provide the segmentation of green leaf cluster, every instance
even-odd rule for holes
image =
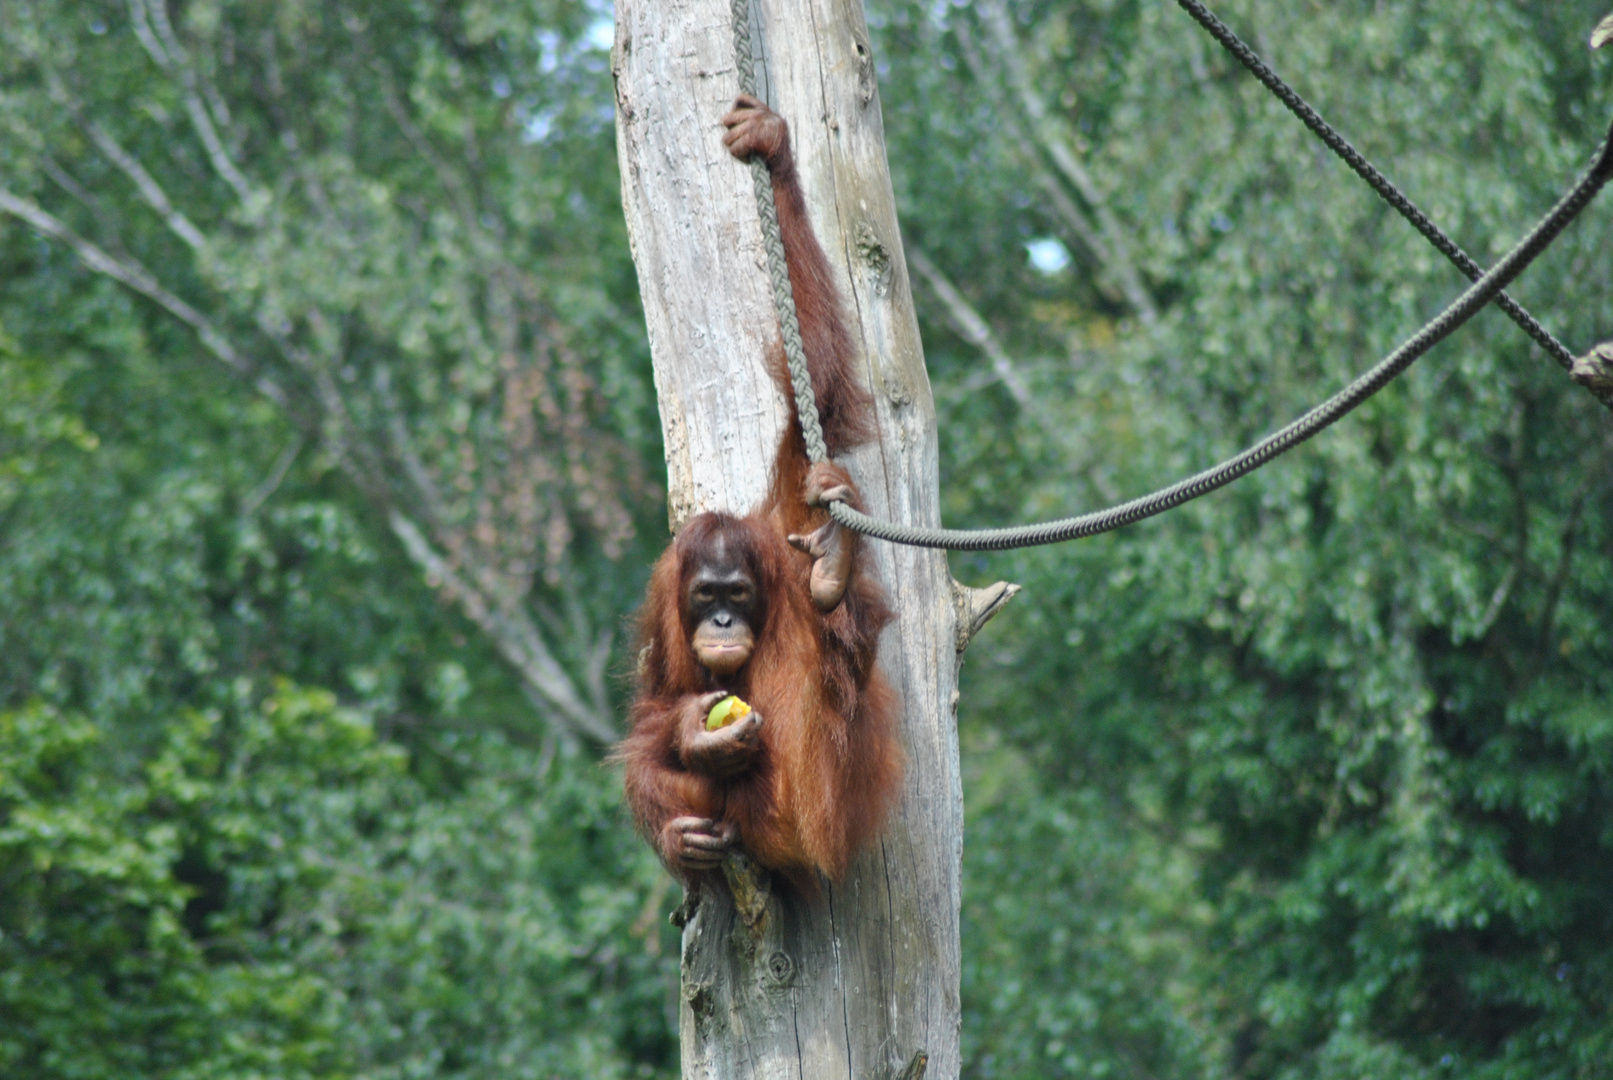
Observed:
[[[362,191],[319,223],[279,201],[285,220],[251,219],[209,165],[173,83],[137,42],[127,5],[4,5],[4,178],[114,256],[139,260],[233,339],[256,367],[242,379],[168,310],[89,269],[67,248],[8,218],[0,223],[0,809],[0,1074],[10,1077],[662,1076],[675,1058],[675,935],[663,918],[676,890],[625,822],[614,777],[553,725],[488,633],[433,581],[388,526],[389,512],[423,510],[394,456],[377,488],[351,466],[353,446],[408,454],[459,498],[431,542],[544,511],[560,583],[493,537],[481,547],[538,594],[531,610],[564,659],[598,656],[643,581],[629,528],[611,554],[572,495],[606,515],[655,513],[627,466],[590,471],[599,454],[655,454],[635,426],[650,395],[637,323],[613,316],[611,295],[631,279],[612,176],[576,153],[553,152],[575,183],[543,165],[551,152],[528,140],[513,108],[541,90],[572,106],[546,138],[579,140],[609,161],[609,125],[577,85],[598,86],[603,53],[578,42],[597,19],[582,7],[501,14],[526,54],[508,109],[491,108],[498,44],[455,18],[435,24],[430,9],[384,27],[424,57],[396,69],[444,92],[439,121],[458,140],[460,118],[487,120],[492,171],[517,165],[544,172],[546,189],[510,179],[505,190],[597,223],[606,240],[565,225],[541,281],[572,306],[533,301],[555,336],[522,343],[513,370],[453,337],[489,329],[482,294],[422,303],[422,292],[485,280],[462,248],[432,247]],[[389,179],[412,205],[430,206],[441,184],[414,152],[390,157],[340,135],[407,143],[373,83],[378,68],[319,51],[338,12],[246,5],[234,10],[171,8],[196,57],[291,47],[280,76],[307,78],[288,103],[305,119],[338,91],[364,108],[328,108],[336,136],[316,168],[279,141],[231,148],[244,168],[292,203],[356,170]],[[65,82],[217,245],[200,258],[89,141],[87,125],[50,96],[49,73],[76,56]],[[351,370],[288,362],[261,320],[269,279],[298,288],[297,334],[327,316],[368,341]],[[243,127],[266,116],[267,83],[217,78],[222,110]],[[433,391],[388,414],[373,374],[381,367]],[[399,359],[408,326],[438,317],[443,341]],[[550,473],[564,422],[601,431]],[[456,77],[441,53],[479,44],[480,75]],[[319,410],[318,385],[341,387],[360,422]],[[477,521],[481,484],[518,513]],[[264,397],[254,371],[282,380],[291,404]],[[608,699],[621,691],[602,659],[592,677]],[[571,59],[544,75],[538,57],[547,47]],[[357,272],[365,259],[392,260],[393,271]]]
[[[29,1078],[670,1076],[677,1073],[675,887],[632,832],[585,723],[619,713],[631,663],[619,643],[660,533],[653,390],[618,204],[605,9],[584,2],[0,2],[0,185],[121,268],[143,267],[181,307],[96,269],[61,231],[0,217],[0,1075]],[[1150,524],[1052,550],[952,559],[960,580],[1013,579],[1026,591],[970,648],[960,708],[966,811],[963,994],[967,1077],[1594,1079],[1613,1071],[1613,455],[1603,410],[1492,311],[1332,432],[1232,488]],[[985,318],[998,353],[984,354],[937,292],[913,275],[942,429],[944,518],[956,526],[1045,519],[1121,500],[1209,464],[1292,417],[1396,345],[1460,289],[1461,278],[1172,5],[1119,0],[870,1],[870,26],[904,234]],[[1225,0],[1218,12],[1483,263],[1505,249],[1574,177],[1613,118],[1613,74],[1583,43],[1605,11],[1595,2]],[[1576,352],[1613,335],[1613,213],[1604,197],[1514,290]]]
[[[452,798],[433,798],[409,777],[407,754],[381,739],[364,713],[337,705],[331,694],[281,682],[262,698],[231,709],[183,716],[132,774],[114,782],[101,765],[106,739],[93,724],[38,702],[0,714],[0,929],[1,1066],[9,1076],[148,1077],[501,1075],[628,1076],[633,1040],[660,1038],[658,968],[634,888],[577,879],[576,861],[633,860],[616,839],[611,805],[588,786],[487,775]],[[626,981],[630,1004],[655,1016],[648,1032],[634,1013],[612,1016],[611,985]],[[611,975],[576,960],[578,949],[624,949]],[[488,745],[467,756],[492,757],[502,748]]]
[[[1498,314],[1490,312],[1332,432],[1230,489],[1155,522],[1055,550],[952,560],[960,578],[1017,580],[1026,592],[974,647],[960,708],[967,769],[965,1073],[982,1076],[1595,1077],[1613,1068],[1613,779],[1607,768],[1611,497],[1607,414]],[[1173,5],[1037,2],[949,8],[879,5],[892,75],[883,84],[908,237],[957,274],[1034,392],[1018,404],[921,291],[929,358],[942,386],[945,513],[952,524],[1044,519],[1128,498],[1210,464],[1291,418],[1382,356],[1458,292],[1462,278]],[[1613,78],[1582,50],[1598,5],[1473,3],[1217,4],[1214,8],[1483,262],[1502,252],[1584,169],[1613,114]],[[1514,293],[1580,352],[1613,329],[1613,253],[1605,198],[1518,285]],[[1056,143],[1085,166],[1157,309],[1153,321],[1119,289],[1116,252],[1082,245],[1037,178],[1051,172],[1098,224],[1097,209],[1057,170]],[[1066,242],[1074,264],[1050,275],[1011,254],[1048,235]],[[1038,123],[1021,81],[1047,109]]]

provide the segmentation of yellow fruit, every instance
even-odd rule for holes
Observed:
[[[714,705],[707,717],[706,726],[708,731],[714,731],[742,719],[752,711],[751,706],[736,696],[730,695]]]

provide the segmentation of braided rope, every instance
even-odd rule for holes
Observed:
[[[1318,138],[1372,188],[1377,195],[1408,221],[1425,239],[1473,281],[1479,281],[1484,269],[1438,226],[1261,59],[1258,55],[1199,0],[1177,0],[1178,4],[1236,59]],[[1575,357],[1569,349],[1505,291],[1493,302],[1566,370],[1572,367]],[[1613,395],[1597,397],[1613,410]]]
[[[999,550],[1050,544],[1111,531],[1174,508],[1232,482],[1316,435],[1368,399],[1493,300],[1504,286],[1524,270],[1589,203],[1613,173],[1613,154],[1608,154],[1598,168],[1589,173],[1523,241],[1467,291],[1413,337],[1340,392],[1275,433],[1219,465],[1140,498],[1096,512],[1032,526],[982,530],[919,529],[872,519],[839,502],[830,506],[830,513],[842,525],[869,536],[907,545],[955,550]]]
[[[1599,150],[1595,164],[1534,229],[1486,273],[1350,145],[1197,0],[1178,0],[1221,44],[1230,50],[1315,133],[1432,243],[1476,282],[1404,344],[1339,392],[1278,431],[1222,463],[1153,493],[1100,511],[1031,526],[978,530],[916,528],[874,519],[840,502],[830,503],[829,512],[838,523],[865,535],[905,545],[954,550],[998,550],[1044,545],[1103,533],[1149,518],[1225,486],[1313,437],[1367,400],[1494,300],[1561,363],[1572,354],[1502,291],[1586,208],[1613,175],[1613,132]],[[753,158],[751,164],[775,304],[809,459],[815,462],[827,457],[806,363],[767,166]],[[740,92],[753,95],[755,83],[748,0],[730,0]]]
[[[805,356],[769,170],[764,162],[753,156],[749,161],[767,259],[774,305],[783,341],[800,424],[809,460],[814,463],[826,460],[828,456]],[[756,96],[748,0],[731,0],[731,17],[741,95]]]

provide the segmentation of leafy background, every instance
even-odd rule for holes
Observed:
[[[0,1074],[25,1078],[675,1076],[676,889],[628,829],[602,745],[622,713],[625,624],[665,530],[653,388],[616,188],[605,7],[567,0],[0,1],[0,824]],[[1498,314],[1486,313],[1336,430],[1231,489],[1158,521],[1054,550],[953,560],[959,579],[1020,581],[1026,591],[972,648],[960,711],[965,766],[964,1039],[967,1077],[1576,1078],[1613,1073],[1613,451],[1606,414]],[[889,148],[942,425],[945,519],[961,525],[1044,518],[1125,497],[1210,462],[1284,421],[1392,347],[1455,294],[1461,279],[1171,5],[1117,0],[870,1]],[[1216,9],[1483,262],[1508,247],[1587,161],[1613,111],[1610,65],[1583,47],[1600,2],[1227,0]],[[1514,290],[1577,351],[1613,327],[1613,212],[1603,199]]]

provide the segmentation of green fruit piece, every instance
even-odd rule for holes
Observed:
[[[730,695],[713,706],[708,715],[706,725],[708,731],[716,731],[724,725],[738,700],[736,696]]]

